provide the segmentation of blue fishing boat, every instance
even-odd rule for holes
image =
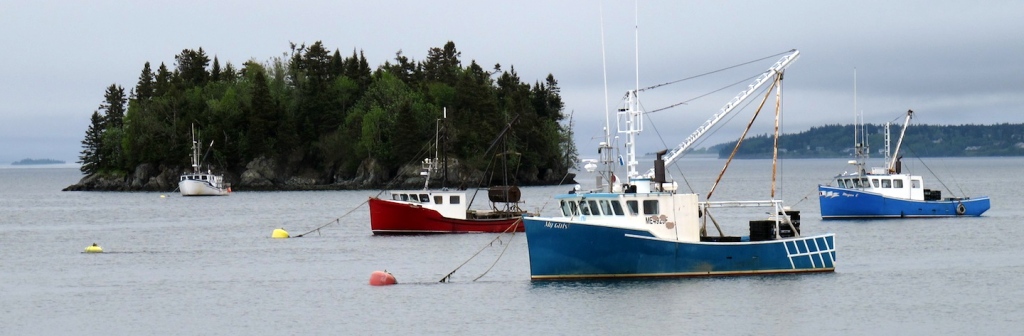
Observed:
[[[777,62],[671,152],[664,150],[657,153],[653,169],[645,174],[637,172],[636,139],[643,128],[644,111],[640,111],[636,90],[627,93],[624,107],[617,112],[618,132],[625,135],[626,158],[622,160],[628,178],[624,181],[615,176],[609,127],[605,126],[605,139],[599,147],[605,169],[598,174],[597,188],[588,191],[578,187],[568,193],[555,196],[560,206],[560,215],[548,217],[524,217],[532,280],[649,277],[676,277],[817,272],[831,272],[835,270],[836,248],[833,233],[804,237],[800,232],[799,212],[783,207],[781,200],[775,199],[774,180],[770,199],[759,201],[700,201],[698,194],[677,192],[677,183],[666,179],[665,169],[698,139],[765,83],[772,81],[764,100],[781,84],[783,70],[798,57],[799,51],[793,50]],[[725,235],[713,214],[724,209],[763,207],[768,209],[749,222],[749,235]],[[708,234],[708,223],[719,229],[717,234]]]
[[[913,115],[913,110],[908,110],[895,151],[891,156],[888,152],[889,143],[886,141],[885,167],[874,167],[869,171],[864,167],[868,151],[867,146],[857,142],[855,149],[855,159],[848,162],[856,167],[855,171],[839,174],[827,185],[818,185],[821,214],[823,219],[858,218],[946,217],[971,216],[980,216],[990,208],[990,201],[988,196],[972,197],[942,197],[941,190],[930,189],[926,188],[922,176],[903,173],[899,150],[908,125]],[[885,140],[889,139],[889,124],[885,126]]]

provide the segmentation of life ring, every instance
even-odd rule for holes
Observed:
[[[966,208],[964,204],[962,203],[958,203],[956,210],[957,215],[964,215],[966,211]]]

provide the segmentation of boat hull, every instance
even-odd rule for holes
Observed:
[[[376,235],[417,234],[483,233],[523,232],[522,217],[516,217],[496,219],[460,219],[444,217],[437,211],[413,204],[389,201],[370,197],[369,202],[371,231]]]
[[[531,279],[538,280],[661,277],[684,277],[816,272],[832,272],[835,268],[835,247],[833,234],[765,241],[745,242],[682,242],[659,239],[644,231],[565,221],[548,218],[526,217],[524,221],[530,261]]]
[[[206,181],[196,180],[184,180],[179,182],[179,189],[182,196],[222,196],[227,195],[231,192],[225,188],[219,188]]]
[[[990,201],[988,197],[934,200],[927,201],[903,199],[883,196],[879,194],[846,188],[839,188],[821,185],[819,189],[819,202],[823,219],[852,218],[891,218],[914,217],[941,217],[980,216],[990,208]]]

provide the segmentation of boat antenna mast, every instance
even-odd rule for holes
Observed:
[[[639,86],[639,68],[638,33],[638,15],[635,14],[635,75],[636,89],[626,92],[625,103],[625,107],[619,109],[617,113],[617,132],[626,134],[626,141],[625,145],[626,153],[626,173],[628,180],[640,177],[637,168],[638,162],[636,156],[636,138],[643,130],[643,113],[639,106],[638,98]],[[635,13],[639,11],[635,8]]]
[[[602,64],[604,87],[604,100],[605,110],[604,108],[606,122],[603,130],[604,141],[599,144],[598,152],[602,163],[606,169],[604,178],[608,180],[608,192],[614,192],[616,181],[614,177],[614,172],[613,157],[610,130],[610,110],[608,100],[608,92],[607,67],[605,49],[605,41],[603,19],[603,2],[600,6],[601,18],[601,36],[602,58]]]
[[[192,165],[194,173],[201,173],[200,164],[199,151],[200,153],[199,144],[196,135],[194,124],[191,125],[192,141]]]
[[[446,189],[447,175],[447,161],[446,146],[441,144],[442,132],[444,132],[446,137],[446,126],[442,124],[446,121],[446,106],[443,110],[442,118],[435,120],[435,153],[433,158],[426,158],[423,163],[419,174],[425,178],[423,190],[429,189],[429,183],[432,175],[437,169],[437,164],[440,157],[439,154],[439,147],[442,152],[446,160],[441,164],[443,165],[442,180],[442,189]]]
[[[857,69],[854,67],[854,100],[853,104],[854,110],[854,122],[853,126],[854,132],[854,160],[849,161],[849,163],[855,165],[858,174],[862,176],[866,174],[865,163],[869,155],[870,150],[866,143],[866,129],[860,129],[866,126],[863,125],[863,114],[858,110],[857,103]]]

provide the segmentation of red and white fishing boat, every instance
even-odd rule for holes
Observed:
[[[437,159],[437,153],[435,149],[435,159],[428,158],[423,161],[420,175],[424,177],[424,188],[420,190],[395,190],[387,191],[379,197],[370,197],[369,202],[371,231],[376,235],[413,234],[482,233],[523,232],[522,216],[528,213],[519,207],[521,192],[519,188],[513,185],[491,186],[487,191],[490,207],[486,209],[471,209],[477,191],[453,190],[443,187],[434,191],[429,188],[431,176],[439,170],[447,171],[446,159],[442,169],[437,166],[442,161]]]
[[[512,232],[523,232],[522,217],[526,212],[516,206],[511,209],[469,209],[470,201],[466,191],[436,190],[410,190],[402,191],[396,190],[385,193],[386,197],[371,197],[369,201],[371,229],[375,235],[398,234],[431,234],[489,232],[493,233]],[[517,204],[520,191],[516,186],[493,187],[488,190],[489,197],[493,202],[492,196],[503,197],[506,193],[516,198],[507,199],[517,201],[512,203],[498,202],[491,203]]]

